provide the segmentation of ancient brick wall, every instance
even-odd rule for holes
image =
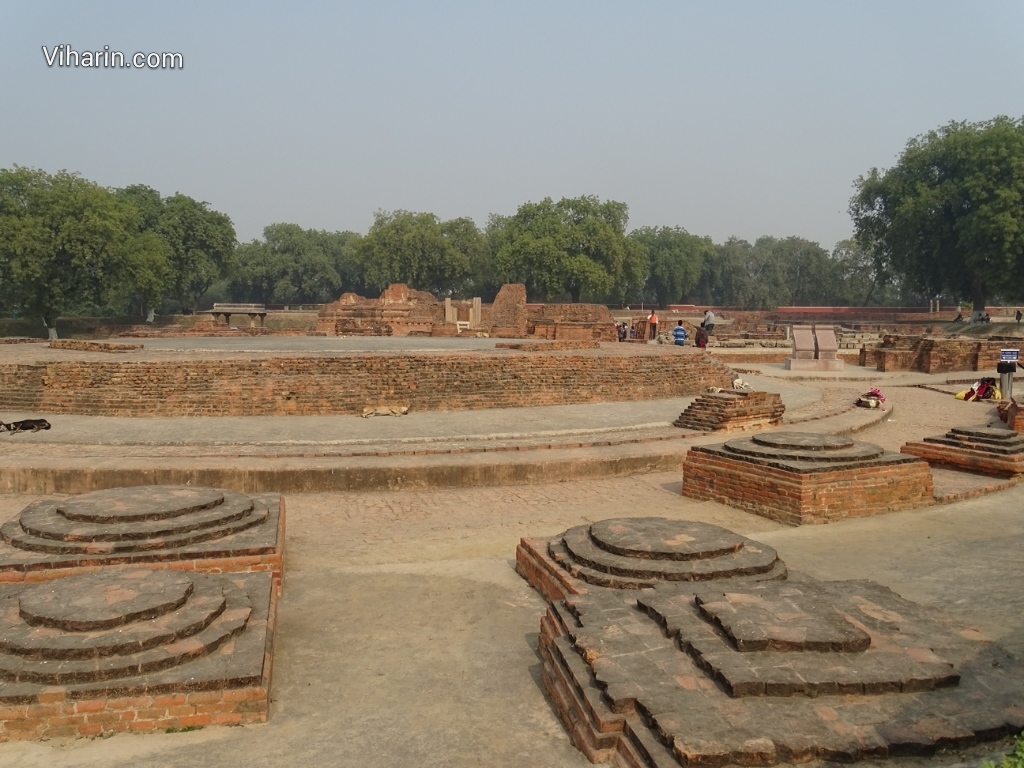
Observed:
[[[97,341],[66,339],[58,339],[49,341],[49,347],[56,349],[68,349],[81,351],[104,352],[112,353],[125,352],[144,348],[142,344],[122,343],[112,343]]]
[[[963,339],[925,338],[901,335],[886,335],[883,339],[883,346],[861,357],[866,365],[873,357],[879,371],[893,371],[910,370],[928,373],[942,373],[954,371],[994,371],[999,359],[1001,347],[1018,347],[1020,342],[1000,341],[983,341]]]
[[[830,522],[850,517],[907,509],[934,503],[931,470],[925,462],[887,466],[861,467],[853,471],[826,472],[803,475],[776,469],[769,471],[757,465],[711,455],[697,454],[690,450],[684,465],[684,495],[700,500],[714,500],[744,509],[789,525]]]
[[[499,335],[503,337],[525,337],[527,332],[526,293],[525,284],[505,284],[499,291],[485,316],[486,324],[499,332],[491,335]]]
[[[640,400],[702,394],[708,386],[730,387],[735,374],[723,363],[706,354],[695,352],[680,355],[536,354],[508,352],[484,354],[354,355],[328,358],[304,357],[245,360],[150,361],[73,361],[28,365],[0,365],[0,408],[59,414],[150,416],[307,415],[360,413],[365,406],[408,405],[411,410],[446,410]]]

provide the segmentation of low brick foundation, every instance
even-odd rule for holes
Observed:
[[[1024,436],[1007,429],[972,427],[953,429],[944,435],[926,438],[920,442],[910,442],[900,448],[901,453],[916,456],[935,466],[1001,477],[1017,477],[1024,474]]]
[[[674,423],[676,427],[700,431],[729,431],[762,428],[781,424],[785,408],[780,395],[775,393],[747,391],[743,390],[725,390],[717,393],[710,393],[697,398],[678,418]]]
[[[846,518],[907,509],[934,503],[932,477],[927,463],[864,443],[835,437],[835,454],[828,449],[806,451],[775,446],[758,446],[756,442],[769,439],[786,441],[786,437],[802,433],[771,433],[765,436],[716,445],[696,446],[688,451],[683,466],[683,495],[700,500],[713,500],[791,525],[832,522]],[[811,435],[807,438],[831,437]]]
[[[81,573],[139,568],[220,574],[227,573],[264,572],[270,575],[279,591],[283,577],[285,531],[285,502],[279,494],[262,494],[251,498],[242,494],[194,487],[144,486],[136,488],[103,490],[57,502],[38,502],[27,507],[17,518],[0,526],[0,584],[47,581]],[[152,517],[118,521],[115,511],[105,516],[103,504],[115,509],[124,504],[131,510],[141,510],[148,501],[155,510]],[[185,500],[202,497],[206,507],[168,517],[170,505],[163,503],[175,496]],[[82,507],[98,522],[86,523],[69,511]],[[222,515],[224,522],[214,526],[217,515]],[[147,530],[163,528],[161,533],[148,534]],[[99,516],[90,510],[101,509]]]
[[[83,577],[69,576],[66,584],[52,582],[59,601],[42,632],[18,615],[17,602],[24,607],[33,587],[18,585],[0,585],[0,602],[15,605],[13,616],[8,610],[4,627],[5,649],[0,654],[0,741],[12,740],[87,737],[124,732],[155,732],[215,725],[234,725],[266,721],[269,709],[277,596],[269,574],[237,574],[224,577],[181,575],[190,586],[183,606],[159,605],[159,592],[138,620],[123,611],[124,594],[140,584],[161,587],[168,579],[148,570]],[[103,614],[109,628],[87,629],[92,625],[74,623]],[[190,614],[214,616],[187,628]],[[84,601],[90,590],[99,594],[93,606]],[[67,589],[74,599],[63,599],[58,590]],[[217,600],[228,601],[218,615]],[[154,593],[139,592],[145,599]],[[137,635],[139,645],[129,642]]]
[[[600,350],[565,353],[521,353],[503,350],[492,352],[448,354],[352,354],[343,356],[210,360],[69,361],[0,365],[0,409],[58,414],[121,416],[197,416],[361,414],[365,407],[408,406],[411,411],[425,411],[549,405],[670,398],[704,393],[709,386],[729,387],[735,375],[723,362],[693,349],[676,354],[633,354]]]
[[[508,342],[502,342],[495,344],[495,348],[534,352],[591,349],[600,349],[600,342],[592,340],[564,340],[546,342],[542,341]]]
[[[141,349],[145,346],[141,344],[121,343],[112,343],[97,341],[66,339],[57,339],[49,341],[49,347],[55,349],[65,349],[82,351],[116,353],[125,352]]]

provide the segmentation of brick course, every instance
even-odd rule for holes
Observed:
[[[412,411],[550,405],[677,397],[702,393],[710,386],[729,387],[735,374],[723,363],[706,354],[694,351],[676,355],[566,354],[523,353],[506,351],[490,353],[363,355],[230,360],[160,361],[72,361],[0,365],[0,409],[60,414],[123,416],[194,416],[359,414],[365,406],[408,405]]]

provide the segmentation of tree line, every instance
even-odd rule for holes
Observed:
[[[829,249],[802,237],[729,238],[723,244],[672,226],[629,228],[626,203],[587,196],[524,203],[512,215],[492,215],[481,229],[469,218],[443,220],[428,212],[379,211],[367,233],[317,231],[282,222],[265,227],[262,238],[239,244],[230,217],[182,193],[166,196],[143,184],[109,190],[76,174],[17,167],[0,171],[0,313],[41,319],[53,334],[57,315],[105,315],[192,311],[216,301],[275,304],[324,303],[349,290],[370,297],[397,281],[442,297],[492,299],[503,282],[524,282],[530,300],[664,305],[683,302],[764,310],[783,305],[870,305],[923,304],[933,297],[951,303],[967,299],[979,310],[991,299],[1024,299],[1024,120],[1001,117],[981,123],[954,123],[910,140],[893,169],[873,169],[856,180],[850,209],[855,235]]]

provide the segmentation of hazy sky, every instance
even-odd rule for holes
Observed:
[[[1024,4],[1016,0],[981,2],[637,2],[292,2],[99,2],[61,3],[8,1],[0,25],[0,164],[72,170],[109,187],[138,183],[203,199],[232,218],[241,241],[259,236],[265,224],[283,221],[321,229],[367,231],[375,210],[432,211],[444,219],[467,215],[483,226],[489,213],[511,214],[524,201],[592,194],[629,203],[632,226],[678,225],[711,238],[801,235],[830,246],[851,232],[847,206],[854,179],[873,166],[890,167],[909,138],[948,122],[1024,115]],[[43,52],[63,42],[80,51],[181,52],[185,69],[174,71],[48,67]]]

